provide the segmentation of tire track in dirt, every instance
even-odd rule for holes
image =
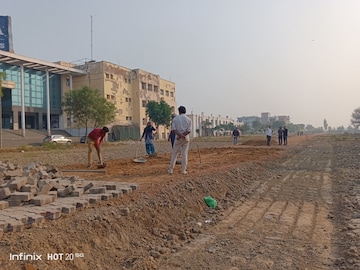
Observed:
[[[205,268],[211,265],[210,269],[220,269],[215,266],[218,257],[228,256],[230,268],[225,269],[328,269],[332,262],[331,253],[332,255],[331,236],[334,228],[328,218],[330,204],[332,203],[331,196],[332,181],[329,174],[331,162],[330,157],[331,145],[325,142],[315,141],[312,145],[304,146],[302,150],[282,163],[278,163],[274,172],[275,177],[254,182],[251,188],[253,192],[250,198],[242,202],[237,202],[233,208],[227,210],[224,214],[225,218],[219,223],[209,229],[205,234],[201,235],[182,252],[192,252],[193,259],[206,257],[206,254],[210,254],[209,262],[203,262]],[[174,269],[193,269],[182,258],[181,251],[169,260],[174,262]],[[231,245],[233,249],[223,247]]]

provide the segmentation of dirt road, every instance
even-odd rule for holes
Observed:
[[[135,193],[117,200],[101,203],[74,215],[69,215],[19,233],[5,234],[0,240],[0,256],[3,269],[22,269],[26,264],[29,269],[237,269],[360,269],[360,185],[359,168],[360,138],[352,135],[289,138],[289,146],[263,146],[263,141],[251,140],[244,141],[238,146],[195,148],[190,152],[189,174],[184,176],[177,172],[170,176],[165,173],[170,158],[168,153],[159,154],[156,158],[149,158],[144,165],[131,162],[132,158],[108,159],[107,174],[78,174],[79,177],[103,180],[138,182],[141,189]],[[51,252],[80,253],[85,256],[73,260],[51,261],[8,261],[11,253],[21,252],[43,254]],[[209,194],[219,202],[216,209],[208,208],[202,199]],[[72,162],[71,165],[63,165],[60,169],[79,169],[84,165]]]

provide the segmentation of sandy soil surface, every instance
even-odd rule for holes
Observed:
[[[146,163],[135,163],[132,159],[143,154],[143,147],[135,142],[131,144],[105,144],[103,149],[107,164],[106,173],[74,172],[86,168],[86,147],[82,145],[73,148],[47,152],[25,151],[1,152],[0,157],[24,164],[35,161],[56,165],[62,170],[64,175],[76,175],[85,179],[135,182],[141,184],[138,191],[118,199],[93,205],[82,211],[27,229],[21,233],[6,233],[0,239],[0,269],[215,269],[360,269],[360,181],[359,172],[360,138],[352,135],[290,137],[288,146],[264,146],[264,138],[243,137],[240,145],[233,146],[229,140],[215,141],[192,141],[189,156],[188,176],[180,174],[180,164],[176,168],[173,175],[166,174],[170,156],[168,143],[156,143],[157,157],[148,157]],[[9,253],[43,254],[43,261],[10,261]],[[217,208],[211,209],[204,202],[204,196],[211,196],[217,200]],[[48,260],[44,258],[46,253],[64,253],[63,260]]]

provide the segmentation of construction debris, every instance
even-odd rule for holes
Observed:
[[[42,222],[46,219],[54,219],[58,218],[63,214],[71,213],[79,209],[83,209],[87,207],[92,203],[100,201],[115,199],[138,189],[138,185],[134,183],[99,181],[90,181],[73,176],[69,177],[64,177],[56,166],[46,166],[39,163],[32,163],[23,167],[8,161],[2,161],[0,164],[0,228],[3,232],[12,231],[21,231],[25,225],[30,225],[37,222]],[[93,172],[107,172],[104,170],[90,170]]]

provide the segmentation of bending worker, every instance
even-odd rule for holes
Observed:
[[[95,147],[100,164],[99,168],[100,167],[105,167],[102,157],[101,152],[100,146],[105,136],[109,131],[109,127],[103,127],[102,129],[100,128],[93,129],[88,135],[88,168],[91,168],[92,164],[92,150],[93,146]]]

